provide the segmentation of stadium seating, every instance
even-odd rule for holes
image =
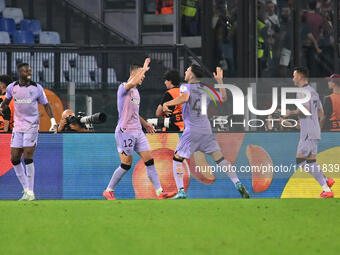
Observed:
[[[6,7],[6,5],[5,0],[0,0],[0,15],[2,16],[3,11]]]
[[[30,31],[32,32],[34,36],[39,36],[39,35],[41,31],[41,25],[39,20],[31,19],[33,20],[27,19],[25,19],[20,22],[20,29],[26,31]]]
[[[13,35],[13,43],[22,44],[34,44],[34,37],[32,32],[28,31],[15,31]]]
[[[6,18],[10,18],[14,19],[15,23],[16,24],[20,24],[21,20],[25,19],[24,18],[23,12],[21,8],[5,8],[3,11],[3,17]]]
[[[54,80],[54,54],[52,53],[48,53],[43,52],[39,53],[35,53],[31,58],[31,64],[33,71],[33,79],[40,82],[53,82]]]
[[[9,33],[5,31],[1,31],[0,34],[0,44],[9,44],[11,43],[9,34],[7,34]]]
[[[60,36],[58,32],[50,31],[44,31],[40,32],[40,44],[60,44],[61,42]]]
[[[12,64],[11,68],[13,72],[14,71],[16,70],[16,66],[20,63],[25,62],[31,64],[31,60],[30,62],[31,57],[31,53],[27,52],[13,52],[12,55]]]
[[[7,73],[7,57],[5,52],[0,52],[0,70],[1,74],[3,74]]]
[[[5,31],[7,32],[12,36],[15,31],[16,31],[16,27],[15,22],[13,19],[9,18],[0,18],[0,31]]]
[[[117,82],[117,78],[116,73],[114,69],[115,68],[109,68],[107,69],[108,75],[108,83],[113,83]]]

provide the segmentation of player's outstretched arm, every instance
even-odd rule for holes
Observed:
[[[143,68],[133,77],[131,78],[125,86],[125,89],[128,90],[132,88],[137,86],[141,81],[141,80],[145,78],[145,73],[150,69],[149,65],[151,61],[151,59],[150,58],[146,58],[144,64]]]
[[[190,94],[188,93],[182,93],[180,96],[170,101],[164,103],[163,106],[163,113],[164,111],[166,115],[170,114],[172,111],[167,107],[174,106],[180,105],[185,103],[189,100]]]
[[[51,121],[51,127],[49,131],[53,131],[56,134],[58,131],[58,126],[54,117],[52,108],[50,104],[51,103],[46,103],[48,104],[44,104],[44,107]]]
[[[218,84],[223,84],[223,71],[220,67],[216,67],[216,74],[215,72],[213,73],[214,77]],[[226,89],[224,88],[220,88],[219,91],[222,97],[222,101],[225,102],[227,99]]]

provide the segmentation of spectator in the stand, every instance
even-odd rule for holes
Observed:
[[[217,55],[219,63],[218,63],[221,67],[229,76],[233,76],[235,73],[235,67],[234,44],[234,39],[236,32],[236,22],[233,18],[224,4],[217,4],[216,9],[218,16],[218,20],[215,27],[216,45]]]
[[[199,14],[200,10],[199,5],[200,7],[200,0],[183,0],[181,1],[182,21],[182,35],[185,36],[196,36],[200,35],[200,16]]]
[[[180,88],[179,88],[181,81],[179,72],[176,70],[168,70],[164,75],[164,76],[165,83],[167,90],[165,94],[156,111],[156,116],[159,117],[166,117],[164,114],[163,109],[163,105],[164,103],[172,100],[180,96]],[[184,125],[182,113],[182,105],[178,105],[178,106],[169,107],[169,108],[172,112],[171,113],[168,117],[170,118],[170,124],[169,128],[164,128],[163,131],[183,131],[184,129]]]
[[[280,27],[280,24],[278,16],[275,12],[276,7],[274,3],[272,3],[274,2],[269,0],[269,1],[266,2],[266,7],[268,15],[267,19],[265,23],[275,31],[276,30],[275,26]]]
[[[277,14],[276,13],[276,6],[274,2],[270,0],[266,0],[265,8],[267,13],[267,18],[265,22],[268,28],[267,29],[267,33],[269,46],[271,50],[272,54],[268,60],[268,74],[272,77],[277,77],[279,74],[279,65],[281,52],[280,49],[280,42],[279,38],[280,34],[280,22]]]
[[[325,119],[324,130],[333,131],[340,131],[340,75],[334,74],[328,78],[328,84],[329,88],[334,92],[332,94],[324,98],[324,107]]]
[[[301,22],[300,33],[302,44],[302,57],[303,65],[307,66],[308,70],[309,69],[312,76],[317,77],[318,75],[317,65],[316,60],[316,54],[321,54],[322,50],[320,49],[317,41],[313,35],[312,31],[306,20],[306,13],[304,13],[301,17]]]
[[[268,27],[265,22],[267,19],[267,14],[265,6],[260,2],[258,2],[258,7],[257,5],[258,10],[257,29],[257,46],[258,68],[258,77],[262,77],[264,71],[268,69],[268,65],[270,61],[271,61],[273,57],[273,53],[272,48],[275,42],[274,38],[273,37],[269,32],[268,34]]]
[[[4,110],[3,115],[0,115],[0,132],[7,132],[12,130],[13,129],[14,119],[14,106],[13,99],[6,110]],[[1,75],[0,78],[0,105],[5,99],[6,91],[7,87],[12,81],[12,79],[7,75]]]
[[[324,21],[318,42],[319,46],[322,50],[322,55],[320,55],[319,68],[319,77],[323,77],[328,75],[333,72],[334,72],[334,42],[332,18],[332,12],[326,4],[323,4],[321,10],[320,8],[320,13]]]
[[[173,14],[173,0],[156,0],[156,14],[165,14],[165,15],[169,14]]]
[[[280,77],[287,77],[288,73],[288,69],[291,61],[292,52],[293,36],[292,38],[293,32],[293,25],[291,17],[291,10],[288,5],[286,6],[282,6],[280,10],[280,33],[279,37],[280,47]]]
[[[320,14],[316,12],[317,2],[316,0],[313,0],[309,2],[309,9],[305,14],[306,22],[309,26],[314,37],[316,41],[318,41],[324,24],[324,20]]]

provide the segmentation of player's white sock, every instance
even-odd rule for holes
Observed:
[[[31,190],[28,190],[27,193],[28,195],[33,196],[34,194],[35,193]]]
[[[34,187],[34,183],[35,169],[33,161],[31,163],[27,164],[26,163],[26,168],[28,183],[28,191],[32,191],[33,194]],[[25,163],[28,161],[24,160],[26,161]]]
[[[28,188],[28,183],[27,176],[26,176],[24,167],[22,163],[20,162],[19,164],[15,165],[13,165],[14,170],[18,179],[22,186],[25,192]]]
[[[225,159],[223,159],[216,162],[216,163],[223,168],[223,167],[227,167],[228,171],[226,171],[227,176],[228,176],[233,183],[234,185],[239,182],[241,181],[239,179],[236,172],[232,171],[232,165]]]
[[[176,184],[177,190],[183,189],[184,187],[184,180],[183,182],[184,176],[183,161],[184,160],[179,160],[174,158],[173,163],[173,173]]]
[[[156,192],[157,196],[161,195],[163,193],[163,189],[161,188],[157,189]]]
[[[323,191],[327,192],[331,192],[331,189],[327,186],[329,185],[325,184],[322,186]]]

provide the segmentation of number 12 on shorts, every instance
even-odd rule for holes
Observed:
[[[124,141],[124,147],[132,147],[133,145],[133,140],[131,139],[127,139],[125,140]]]

